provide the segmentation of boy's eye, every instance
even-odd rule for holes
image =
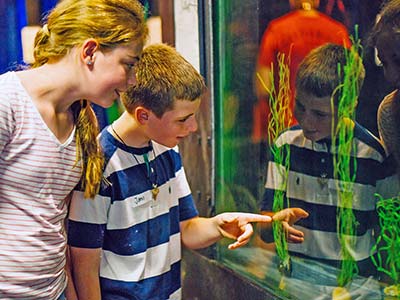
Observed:
[[[186,122],[186,119],[187,121],[189,117],[186,117],[177,121],[182,123]]]
[[[178,122],[183,123],[184,123],[188,120],[193,117],[194,119],[195,115],[192,114],[192,115],[187,116],[181,119],[178,119]]]
[[[133,69],[135,67],[135,63],[128,63],[126,64],[128,68],[129,69]]]
[[[316,115],[321,118],[327,117],[328,115],[329,114],[318,112],[317,111]]]

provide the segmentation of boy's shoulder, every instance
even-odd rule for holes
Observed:
[[[149,152],[147,153],[153,152],[156,159],[161,158],[162,161],[166,159],[175,164],[181,165],[181,158],[178,146],[173,147],[175,148],[170,148],[151,140],[151,146],[147,146],[142,148],[135,148],[135,150],[131,147],[124,145],[113,136],[110,131],[110,126],[108,126],[103,129],[99,135],[99,140],[102,151],[104,156],[105,162],[104,166],[106,173],[113,172],[112,170],[114,169],[113,165],[116,163],[118,168],[124,167],[127,156],[133,155],[131,151],[140,152]]]
[[[109,131],[110,126],[106,126],[100,133],[98,139],[104,155],[106,160],[109,160],[118,148],[118,143],[116,140]]]
[[[294,125],[294,126],[288,128],[281,132],[275,142],[275,144],[279,147],[285,144],[294,145],[299,145],[304,144],[304,141],[308,139],[304,136],[302,128],[298,125]]]
[[[171,151],[178,153],[179,153],[179,149],[178,145],[172,148],[165,146],[156,142],[152,140],[151,143],[156,153],[162,153],[166,152]]]
[[[354,134],[353,136],[356,142],[357,146],[355,149],[357,156],[367,156],[370,158],[374,158],[379,161],[383,160],[386,156],[384,148],[380,140],[371,132],[360,124],[355,122],[354,130]],[[301,148],[306,148],[310,150],[313,150],[317,143],[313,143],[312,141],[305,137],[302,129],[299,125],[295,125],[282,132],[275,142],[276,145],[280,147],[286,144],[288,145],[295,146]]]
[[[178,145],[172,148],[165,146],[154,141],[151,141],[152,146],[157,160],[167,160],[173,165],[175,170],[177,170],[183,167],[182,159],[181,154],[180,154]]]

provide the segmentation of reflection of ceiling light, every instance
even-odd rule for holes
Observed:
[[[36,34],[41,27],[39,26],[26,26],[21,29],[21,38],[23,54],[23,61],[28,64],[32,63],[34,62],[34,58],[33,54],[34,50],[34,41]]]
[[[311,3],[305,2],[304,3],[303,1],[302,6],[303,9],[308,11],[312,9],[312,7]]]

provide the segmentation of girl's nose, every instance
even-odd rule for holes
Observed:
[[[132,70],[128,76],[128,85],[135,85],[137,82],[135,72]]]

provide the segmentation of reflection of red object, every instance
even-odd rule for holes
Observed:
[[[283,53],[288,57],[290,52],[290,63],[289,67],[290,73],[290,86],[291,92],[290,106],[293,112],[294,105],[293,94],[295,86],[295,79],[298,66],[304,57],[313,49],[328,42],[344,45],[349,48],[350,44],[349,35],[345,26],[339,22],[326,15],[316,11],[311,14],[304,13],[303,11],[297,10],[271,21],[263,35],[260,47],[258,59],[258,65],[270,68],[272,62],[274,66],[274,71],[278,69],[277,57],[278,53]],[[266,99],[260,99],[253,109],[253,128],[252,139],[255,143],[261,140],[267,140],[267,127],[269,120],[268,116],[269,112],[268,104]],[[275,83],[279,82],[278,76],[275,72]],[[291,125],[296,124],[297,120],[293,120]]]
[[[325,10],[325,12],[329,15],[331,15],[335,2],[336,1],[337,3],[338,8],[342,13],[346,13],[345,7],[342,0],[333,0],[328,0]]]
[[[350,22],[348,14],[347,14],[345,6],[342,0],[328,0],[327,5],[326,3],[325,11],[327,15],[331,15],[335,4],[335,1],[339,10],[342,14],[345,22],[348,27],[350,23]]]

